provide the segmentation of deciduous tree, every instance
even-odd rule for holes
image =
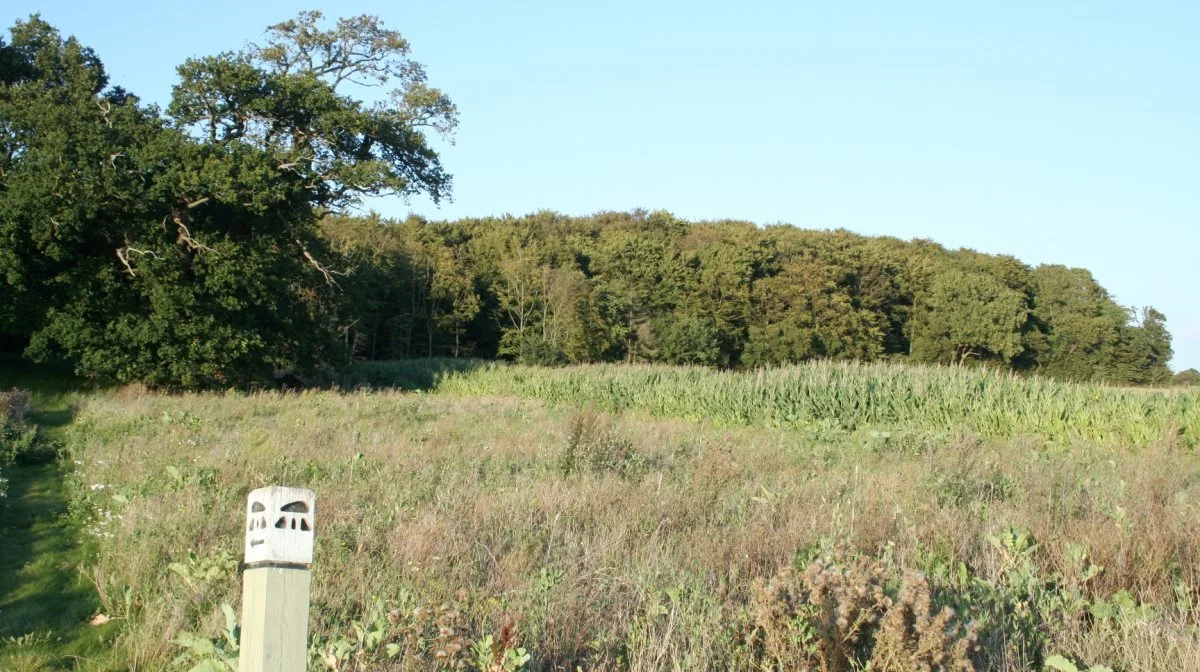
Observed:
[[[345,355],[335,318],[342,275],[317,230],[319,217],[368,195],[428,193],[435,201],[448,195],[450,181],[424,133],[453,131],[457,112],[445,94],[427,85],[423,68],[410,59],[408,43],[371,16],[340,20],[332,29],[322,29],[320,13],[310,12],[270,28],[264,45],[184,62],[166,119],[120,89],[109,89],[102,65],[93,53],[36,18],[18,23],[0,65],[5,81],[0,94],[0,220],[0,275],[30,324],[31,354],[43,357],[64,354],[84,374],[173,386],[228,385],[267,379],[278,369],[308,369],[336,363]],[[385,98],[370,104],[350,94],[380,86]]]

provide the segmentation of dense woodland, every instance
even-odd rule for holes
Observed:
[[[264,45],[184,62],[167,109],[143,104],[134,94],[110,86],[99,56],[36,17],[16,24],[0,47],[0,341],[37,359],[66,359],[84,376],[170,387],[228,386],[267,382],[281,371],[335,371],[354,360],[437,356],[500,358],[547,364],[601,361],[651,361],[754,368],[817,359],[880,360],[991,366],[1073,380],[1149,385],[1169,382],[1170,337],[1160,311],[1121,307],[1086,270],[1050,265],[1032,268],[1011,257],[945,249],[935,243],[739,222],[686,222],[660,211],[569,217],[550,212],[448,222],[343,215],[364,196],[426,194],[435,201],[449,196],[450,178],[428,141],[428,133],[452,134],[458,111],[447,96],[430,85],[403,38],[371,17],[343,19],[326,29],[318,12],[270,27]],[[383,103],[356,99],[365,84],[381,87]]]
[[[399,223],[373,218],[329,217],[322,222],[324,236],[354,274],[346,279],[345,345],[356,357],[374,359],[438,356],[506,357],[543,364],[625,360],[750,367],[824,359],[875,360],[900,357],[927,363],[990,365],[1074,380],[1151,384],[1169,379],[1170,338],[1162,314],[1150,308],[1137,312],[1119,306],[1086,270],[1049,265],[1032,268],[1011,257],[947,250],[931,242],[864,237],[845,231],[821,231],[729,221],[688,223],[663,212],[604,213],[589,217],[568,217],[545,211],[534,215],[431,223],[415,217]]]

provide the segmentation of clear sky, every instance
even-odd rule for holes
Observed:
[[[1031,264],[1058,263],[1089,268],[1123,305],[1153,305],[1167,314],[1176,354],[1174,368],[1200,367],[1200,6],[1195,0],[947,2],[752,2],[570,2],[354,1],[304,5],[266,0],[138,3],[127,0],[8,0],[0,14],[6,25],[33,12],[97,50],[114,81],[150,101],[167,102],[177,65],[186,58],[239,48],[300,9],[323,9],[329,17],[373,13],[406,37],[435,84],[460,106],[461,124],[454,146],[442,146],[443,162],[455,177],[454,200],[438,208],[425,201],[378,201],[369,207],[398,218],[412,211],[437,219],[552,210],[581,215],[601,210],[664,209],[690,219],[732,218],[914,238],[1015,256]]]

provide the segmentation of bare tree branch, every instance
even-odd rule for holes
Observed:
[[[127,240],[125,248],[117,248],[116,255],[123,265],[130,277],[137,277],[134,269],[129,260],[129,255],[134,254],[150,256],[157,260],[161,260],[161,258],[154,250],[140,250],[132,247]]]
[[[95,100],[96,104],[100,109],[104,120],[107,126],[111,128],[112,126],[112,122],[108,115],[111,111],[112,107],[111,101],[103,100],[105,101]]]
[[[193,238],[189,230],[178,213],[174,213],[173,220],[178,228],[178,234],[176,242],[184,244],[190,252],[207,252],[211,253],[215,256],[219,256],[214,250]]]
[[[310,265],[324,276],[327,284],[342,289],[336,280],[332,276],[338,276],[347,277],[349,273],[336,271],[328,268],[315,259],[300,240],[295,241],[300,248],[303,256]]]
[[[310,164],[316,160],[316,156],[305,156],[289,162],[281,164],[276,168],[282,170],[291,169],[295,172],[299,173],[299,171],[294,170],[296,167],[306,163]]]

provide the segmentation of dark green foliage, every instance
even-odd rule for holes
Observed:
[[[1107,291],[1096,282],[1088,271],[1047,264],[1034,270],[1037,296],[1036,314],[1046,330],[1046,340],[1040,363],[1044,372],[1054,377],[1084,382],[1105,379],[1129,319],[1127,311],[1113,302]]]
[[[920,295],[912,329],[912,357],[918,361],[952,364],[964,364],[972,360],[1010,363],[1025,351],[1021,333],[1030,313],[1026,296],[1008,287],[996,276],[980,272],[970,272],[951,267],[935,275],[927,290]]]
[[[335,247],[357,260],[354,276],[343,283],[359,312],[347,316],[344,326],[363,358],[466,354],[540,364],[627,360],[729,367],[767,366],[821,359],[868,361],[905,356],[921,362],[990,366],[1069,379],[1144,384],[1163,383],[1170,342],[1159,312],[1148,310],[1138,324],[1083,270],[1052,266],[1031,268],[1010,257],[947,250],[926,241],[911,242],[781,226],[758,228],[742,222],[688,224],[665,213],[604,213],[577,219],[543,211],[534,215],[434,223],[414,218],[394,224],[375,217],[331,220],[324,229]]]
[[[1138,311],[1129,311],[1137,320],[1136,326],[1124,328],[1110,365],[1110,379],[1141,385],[1164,385],[1171,381],[1171,372],[1167,364],[1172,355],[1171,338],[1165,327],[1166,317],[1152,307],[1146,307]]]
[[[780,260],[769,276],[755,283],[756,312],[749,328],[749,338],[741,360],[748,365],[778,365],[816,359],[855,359],[865,361],[878,358],[885,350],[884,317],[864,308],[861,302],[855,302],[854,288],[843,281],[848,272],[818,255],[797,250]]]
[[[728,362],[726,339],[715,320],[702,315],[681,315],[672,319],[668,318],[657,331],[660,335],[658,341],[658,352],[662,361],[674,364],[695,364],[711,366],[727,366]]]
[[[331,209],[351,205],[362,195],[427,193],[436,200],[448,194],[449,180],[421,130],[452,131],[457,111],[444,95],[426,85],[422,68],[408,58],[408,43],[371,17],[342,20],[331,31],[319,28],[320,13],[304,13],[296,20],[272,26],[266,46],[186,61],[166,117],[120,89],[110,89],[97,56],[36,17],[13,27],[11,44],[0,48],[0,287],[0,331],[28,338],[30,355],[42,359],[64,357],[83,375],[169,387],[227,386],[269,381],[277,371],[334,367],[346,359],[346,344],[336,327],[342,306],[337,259],[318,232],[318,219]],[[370,107],[339,92],[350,81],[392,85],[389,104]]]
[[[524,364],[547,366],[560,365],[567,362],[565,355],[560,348],[548,340],[540,333],[536,331],[508,331],[502,336],[499,350],[499,354],[511,357],[515,361]]]

